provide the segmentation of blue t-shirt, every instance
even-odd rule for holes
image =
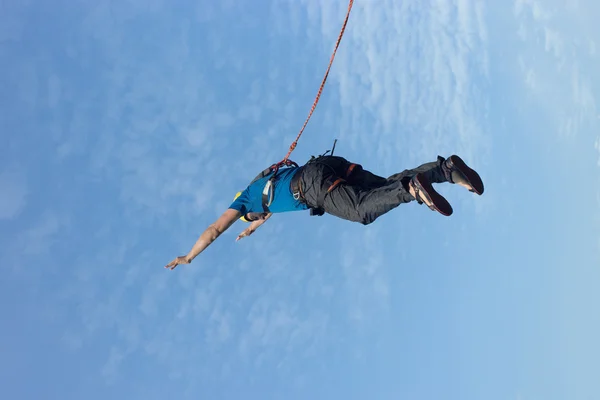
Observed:
[[[270,212],[277,213],[292,211],[304,210],[308,209],[307,205],[294,199],[290,187],[290,183],[292,178],[299,169],[292,166],[288,168],[280,169],[273,183],[274,187],[273,200],[269,208]],[[271,173],[248,186],[235,201],[231,204],[229,208],[234,209],[244,214],[251,212],[256,212],[260,213],[264,212],[262,204],[262,193],[264,188],[272,174]]]

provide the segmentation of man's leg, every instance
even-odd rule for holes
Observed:
[[[448,182],[447,178],[443,171],[442,166],[445,160],[443,157],[438,156],[437,161],[423,164],[416,168],[412,169],[408,169],[396,174],[390,176],[387,180],[400,180],[407,183],[411,179],[419,173],[423,173],[429,182],[434,183],[441,183]]]
[[[369,172],[358,165],[348,178],[346,182],[339,185],[325,196],[323,207],[326,212],[340,218],[365,224],[370,224],[382,215],[402,204],[418,199],[429,206],[438,205],[435,209],[445,215],[449,215],[453,212],[447,201],[432,188],[430,183],[437,183],[448,182],[441,166],[444,161],[443,157],[438,157],[438,161],[424,164],[414,169],[406,170],[401,173],[393,175],[386,179]],[[304,194],[309,205],[315,207],[319,196],[318,191],[327,190],[327,186],[321,183],[329,176],[328,168],[318,165],[312,165],[303,173],[303,185],[306,189]],[[337,171],[345,171],[346,160],[336,157],[331,159],[331,166],[336,162],[341,164],[334,166]]]
[[[401,204],[411,202],[415,199],[404,186],[400,180],[385,180],[385,184],[374,188],[366,188],[360,185],[353,185],[345,183],[341,184],[326,195],[323,207],[326,213],[348,220],[361,223],[366,225],[371,223],[380,216],[395,208]]]
[[[437,183],[448,182],[442,169],[443,158],[439,157],[437,161],[424,164],[414,169],[406,170],[387,179],[382,178],[360,168],[358,176],[350,176],[347,182],[338,186],[325,197],[324,208],[327,213],[349,220],[361,223],[365,225],[372,223],[379,217],[400,205],[414,200],[427,204],[431,209],[448,216],[452,214],[452,208],[445,198],[434,190],[430,183]],[[367,178],[364,182],[361,178]]]

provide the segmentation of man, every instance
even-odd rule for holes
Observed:
[[[404,171],[386,178],[376,175],[341,157],[329,155],[311,159],[306,165],[300,167],[289,164],[287,168],[279,169],[274,176],[272,167],[259,174],[244,191],[237,194],[233,202],[217,221],[210,225],[200,237],[187,255],[178,257],[165,267],[172,270],[181,264],[188,264],[234,223],[239,218],[251,224],[237,236],[237,240],[251,235],[275,213],[310,209],[311,215],[331,214],[340,218],[366,225],[374,222],[377,218],[400,205],[416,200],[420,204],[426,204],[429,208],[449,217],[453,211],[451,206],[446,199],[433,189],[432,184],[447,182],[460,185],[479,195],[483,194],[484,186],[479,175],[472,169],[457,155],[453,155],[446,159],[438,156],[437,161],[424,164],[414,169]]]

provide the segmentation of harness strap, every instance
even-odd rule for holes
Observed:
[[[299,201],[304,201],[304,194],[303,194],[301,186],[300,181],[304,167],[299,167],[297,172],[294,175],[291,180],[290,185],[290,189],[292,193],[294,200]]]
[[[263,178],[267,176],[272,173],[272,175],[267,182],[264,187],[262,193],[262,200],[263,212],[270,213],[269,207],[272,203],[274,199],[274,190],[275,180],[280,167],[292,167],[299,168],[298,164],[288,159],[286,160],[272,165],[266,169],[260,174],[255,179],[252,183],[259,179]]]
[[[262,204],[264,212],[270,213],[269,208],[269,207],[272,203],[274,195],[274,190],[273,186],[272,181],[270,178],[265,185],[262,192]]]
[[[327,191],[328,194],[330,192],[337,187],[340,183],[345,182],[345,179],[343,178],[337,178],[329,187]]]

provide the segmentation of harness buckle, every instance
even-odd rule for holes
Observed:
[[[274,195],[274,191],[271,180],[268,180],[264,188],[262,193],[263,207],[264,207],[268,208],[272,203]]]

